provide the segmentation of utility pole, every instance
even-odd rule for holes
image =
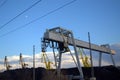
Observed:
[[[90,80],[96,80],[95,76],[94,78],[94,73],[93,62],[92,53],[91,46],[90,33],[88,31],[88,35],[89,45],[90,55],[91,67],[91,76]]]
[[[33,80],[35,80],[35,45],[33,45]]]

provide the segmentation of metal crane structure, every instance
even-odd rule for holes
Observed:
[[[78,48],[78,50],[80,54],[80,58],[82,61],[84,67],[91,67],[91,65],[89,61],[90,59],[85,53],[83,49],[82,48]]]
[[[25,63],[22,56],[22,53],[20,53],[20,58],[19,56],[20,61],[19,62],[22,68],[23,69],[27,67],[29,65]]]
[[[56,69],[57,69],[57,74],[60,75],[61,71],[61,61],[62,53],[68,52],[69,50],[69,45],[73,46],[73,47],[75,54],[76,61],[76,65],[78,69],[80,74],[79,77],[80,80],[84,80],[84,77],[80,61],[79,60],[78,54],[77,47],[82,48],[88,49],[100,52],[100,54],[103,53],[111,54],[111,58],[114,53],[115,55],[114,51],[109,48],[105,46],[103,47],[95,44],[91,44],[88,42],[83,41],[81,40],[75,39],[72,31],[64,29],[60,27],[56,27],[56,28],[49,29],[48,28],[44,34],[43,38],[42,43],[44,46],[42,47],[45,52],[47,48],[47,47],[51,46],[49,47],[53,49],[53,51],[54,57]],[[55,49],[57,49],[59,54],[59,60],[57,61],[55,54]],[[114,63],[114,58],[113,60],[113,65]],[[94,78],[90,80],[95,80]],[[92,58],[91,61],[92,63]],[[101,62],[100,60],[99,62]],[[93,67],[92,65],[91,67]]]
[[[44,62],[46,69],[52,69],[51,63],[52,64],[53,64],[49,59],[46,53],[44,52],[46,52],[45,45],[42,39],[41,40],[42,42],[41,47],[42,53],[41,58],[41,62]]]
[[[111,59],[114,66],[117,66],[115,65],[115,62],[112,55],[115,54],[115,51],[114,50],[111,50],[110,45],[109,44],[103,44],[103,45],[101,45],[101,47],[110,49],[109,52],[111,52],[110,57],[111,57]],[[102,52],[100,52],[100,54],[99,54],[100,56],[99,56],[99,66],[101,66],[101,61],[102,61]],[[114,53],[112,54],[112,53]]]
[[[4,63],[4,64],[6,68],[6,70],[8,70],[13,66],[10,66],[8,61],[7,56],[5,56]]]
[[[52,63],[48,58],[47,54],[44,52],[42,52],[42,56],[41,56],[43,61],[41,62],[44,62],[46,69],[52,69],[51,63],[52,65]]]

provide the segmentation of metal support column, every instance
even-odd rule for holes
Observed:
[[[99,67],[101,67],[101,66],[102,60],[101,62],[102,58],[102,52],[99,52]]]
[[[112,53],[110,54],[113,65],[116,66],[115,63]]]
[[[57,74],[59,78],[59,80],[61,80],[61,62],[62,54],[60,50],[59,51],[59,61],[57,69]]]
[[[115,66],[115,62],[112,54],[112,49],[111,51],[110,45],[107,45],[110,50],[110,54],[113,65]]]
[[[57,61],[54,49],[53,47],[53,52],[55,64],[56,70],[57,68]]]
[[[82,68],[80,64],[80,63],[77,50],[76,47],[76,45],[74,39],[73,33],[71,31],[71,36],[73,44],[74,49],[77,62],[78,66],[77,66],[80,73],[80,80],[84,80],[84,78]]]

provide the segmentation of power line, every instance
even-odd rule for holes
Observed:
[[[8,0],[5,0],[1,3],[0,8],[8,1]]]
[[[55,9],[37,18],[21,26],[10,31],[4,34],[0,35],[0,37],[6,36],[7,35],[18,30],[23,28],[27,26],[32,23],[36,22],[36,21],[49,15],[67,6],[71,4],[76,1],[78,0],[74,0],[72,1],[67,3],[63,5],[62,6]]]
[[[39,0],[33,4],[29,7],[17,15],[13,18],[11,19],[0,27],[0,29],[1,29],[14,20],[18,17],[32,8],[40,2],[42,1],[40,0]]]

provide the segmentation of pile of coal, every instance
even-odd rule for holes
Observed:
[[[96,80],[120,80],[120,67],[110,66],[105,66],[101,67],[94,67],[94,75],[96,78]],[[70,68],[68,69],[62,69],[62,73],[65,75],[71,75],[75,76],[80,75],[78,69],[76,68]],[[84,67],[82,68],[85,80],[90,80],[91,74],[91,68],[89,67]]]
[[[0,80],[33,80],[33,68],[26,68],[24,69],[18,69],[5,71],[0,73]],[[110,66],[105,66],[101,67],[94,67],[94,74],[96,78],[96,80],[120,80],[120,67]],[[59,80],[59,76],[56,74],[56,70],[52,69],[53,70],[46,70],[45,68],[39,67],[40,68],[35,68],[35,80]],[[65,76],[68,75],[76,76],[80,75],[78,70],[75,66],[75,68],[71,68],[63,69],[61,71],[61,80],[68,80],[68,77]],[[89,67],[84,67],[82,68],[85,80],[89,80],[91,76],[91,68]]]

